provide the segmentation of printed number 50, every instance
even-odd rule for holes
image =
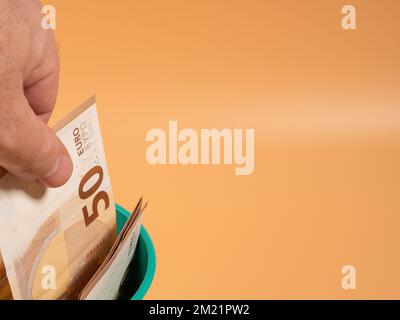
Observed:
[[[80,183],[79,188],[79,197],[83,200],[87,199],[97,192],[104,178],[104,174],[103,170],[101,166],[95,166],[87,172]],[[90,215],[87,206],[84,206],[82,209],[86,227],[90,225],[99,216],[98,209],[99,201],[103,200],[105,205],[105,209],[109,208],[110,202],[108,194],[104,191],[100,191],[94,196],[92,204],[92,209],[93,213]],[[89,188],[85,191],[85,187],[89,180],[96,175],[98,175],[96,182]]]

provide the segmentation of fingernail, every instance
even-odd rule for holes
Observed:
[[[66,183],[69,179],[72,173],[72,162],[69,156],[62,151],[59,156],[49,174],[39,180],[39,182],[48,187],[53,188],[61,186]]]

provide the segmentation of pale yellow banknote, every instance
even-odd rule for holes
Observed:
[[[74,111],[55,127],[57,134],[67,148],[73,160],[74,168],[72,176],[66,185],[56,189],[47,189],[37,183],[23,181],[9,174],[4,175],[0,180],[0,249],[7,281],[3,281],[3,287],[0,292],[7,293],[7,284],[10,288],[14,299],[76,299],[85,285],[97,270],[110,250],[115,240],[115,208],[99,125],[94,96]]]

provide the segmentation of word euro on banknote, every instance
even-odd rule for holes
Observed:
[[[35,182],[28,182],[6,173],[0,180],[0,257],[6,277],[3,272],[0,291],[5,297],[10,289],[14,299],[76,299],[85,285],[95,273],[109,252],[115,240],[115,209],[110,180],[105,158],[97,114],[95,98],[92,97],[58,124],[55,129],[71,155],[74,166],[72,176],[65,186],[55,189],[48,189]]]

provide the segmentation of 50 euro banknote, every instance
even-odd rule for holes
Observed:
[[[63,186],[56,189],[48,189],[35,182],[28,182],[6,173],[0,179],[0,293],[3,298],[26,299],[77,299],[83,288],[100,266],[115,242],[115,206],[100,131],[95,98],[92,97],[63,120],[55,128],[57,134],[70,153],[74,165],[71,179]]]

